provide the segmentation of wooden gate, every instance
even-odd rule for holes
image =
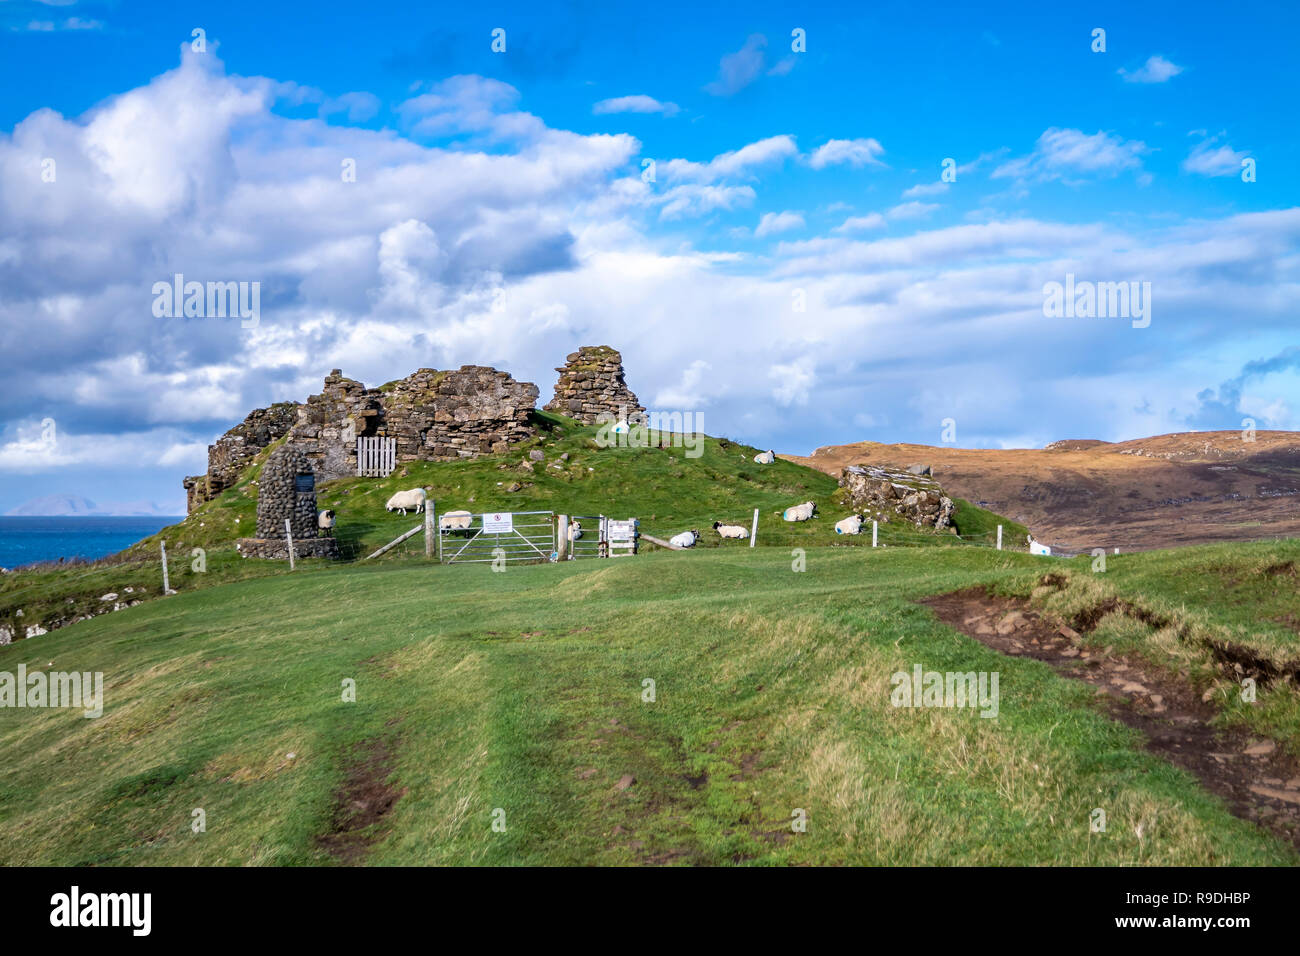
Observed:
[[[379,437],[358,437],[357,442],[357,476],[362,477],[387,477],[394,471],[396,460],[396,439]]]

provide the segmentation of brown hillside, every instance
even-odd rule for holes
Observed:
[[[1114,546],[1126,551],[1221,541],[1300,536],[1300,432],[1258,431],[1255,442],[1246,442],[1238,431],[1177,433],[1118,443],[1067,439],[1040,449],[989,450],[866,442],[819,448],[810,456],[780,456],[838,476],[845,465],[867,463],[900,466],[928,463],[944,490],[1026,524],[1038,539],[1067,552]]]

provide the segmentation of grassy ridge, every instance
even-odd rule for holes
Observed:
[[[833,533],[833,521],[849,513],[834,479],[818,471],[778,459],[773,465],[757,465],[752,460],[758,449],[721,439],[705,438],[699,458],[687,458],[684,448],[598,448],[596,429],[550,413],[537,413],[538,436],[504,454],[460,462],[408,462],[386,479],[347,478],[320,486],[318,506],[337,511],[336,533],[346,558],[360,559],[421,522],[418,516],[387,513],[383,505],[396,490],[428,486],[439,511],[550,510],[560,513],[639,517],[644,531],[663,538],[692,527],[702,531],[702,547],[723,545],[710,530],[713,520],[750,525],[754,507],[760,510],[758,543],[786,548],[827,544],[869,544],[869,537],[851,541]],[[243,561],[233,549],[237,538],[255,534],[257,487],[261,466],[280,442],[263,451],[236,484],[179,523],[146,538],[109,562],[24,572],[0,578],[0,623],[22,628],[38,622],[65,621],[104,609],[100,596],[114,591],[125,599],[124,588],[145,589],[145,600],[161,593],[159,543],[167,541],[171,586],[181,591],[245,578],[285,573],[281,562]],[[895,546],[959,544],[953,536],[925,532],[899,521],[881,526],[881,543]],[[990,530],[1002,519],[960,501],[957,513],[960,530],[979,543],[991,543]],[[803,525],[780,521],[778,511],[808,499],[817,501],[823,516]],[[388,556],[387,561],[423,553],[423,537],[418,534]],[[546,460],[534,464],[527,453],[542,450]],[[729,542],[727,547],[743,547],[748,542]]]
[[[939,624],[915,598],[981,583],[1028,595],[1044,572],[1044,560],[983,549],[808,549],[806,572],[794,574],[788,552],[741,548],[490,571],[486,566],[436,567],[414,562],[326,567],[179,594],[0,650],[0,670],[34,667],[104,671],[108,685],[105,717],[90,721],[71,711],[0,711],[0,863],[285,864],[331,862],[328,842],[356,755],[381,742],[392,761],[379,775],[401,796],[371,832],[365,858],[371,863],[856,863],[1295,864],[1292,848],[1230,815],[1190,777],[1142,751],[1134,734],[1096,712],[1091,691],[1030,660],[1005,658]],[[889,676],[917,663],[934,670],[1001,671],[1001,712],[995,721],[965,711],[891,708]],[[1127,556],[1106,572],[1105,586],[1138,592],[1180,568],[1177,552]],[[1199,560],[1242,569],[1300,558],[1296,544],[1204,548]],[[1092,587],[1084,560],[1053,565]],[[1109,832],[1090,833],[1089,813],[1106,808]],[[208,815],[205,834],[189,829],[195,807]],[[356,703],[341,700],[343,679],[356,680]],[[795,810],[807,812],[807,833],[789,828]],[[655,680],[656,702],[643,702],[646,679]],[[490,827],[496,809],[504,811],[505,832]],[[1294,690],[1266,690],[1262,703]]]

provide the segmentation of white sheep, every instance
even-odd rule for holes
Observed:
[[[736,525],[725,525],[720,522],[714,521],[712,528],[723,538],[744,539],[749,537],[749,531],[745,527]]]
[[[699,534],[698,530],[691,530],[680,533],[674,536],[669,539],[669,543],[674,547],[684,549],[694,547],[699,538]]]
[[[1029,550],[1031,554],[1049,556],[1052,554],[1050,546],[1045,545],[1035,540],[1032,534],[1028,534],[1027,539],[1029,546]]]
[[[783,520],[791,522],[807,521],[816,515],[816,506],[813,501],[809,501],[786,509],[782,513]]]
[[[769,450],[756,455],[753,459],[754,462],[763,465],[772,464],[775,459],[774,450]]]
[[[390,497],[385,506],[387,511],[400,511],[404,516],[408,509],[420,514],[424,509],[426,498],[426,491],[422,488],[418,488],[396,492]]]
[[[323,532],[328,536],[332,531],[335,525],[335,511],[327,509],[325,510],[320,510],[318,514],[318,529]]]
[[[863,516],[859,514],[853,514],[837,522],[834,527],[837,534],[857,535],[861,532],[863,521]]]
[[[580,522],[576,520],[572,520],[568,525],[567,534],[569,543],[571,543],[581,538],[583,533]]]
[[[439,528],[441,532],[464,531],[470,528],[473,516],[470,511],[449,511],[439,517]]]

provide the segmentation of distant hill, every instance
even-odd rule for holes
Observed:
[[[837,476],[846,464],[928,464],[946,491],[1026,524],[1040,541],[1072,551],[1102,547],[1135,550],[1226,541],[1300,536],[1300,432],[1258,431],[1253,442],[1244,440],[1241,431],[1177,433],[1115,443],[1080,438],[1055,442],[1042,449],[975,449],[867,442],[819,448],[810,456],[780,456]]]
[[[6,512],[10,516],[50,516],[54,517],[77,516],[127,516],[131,517],[152,516],[171,516],[179,513],[174,509],[165,509],[152,502],[143,501],[107,503],[101,506],[84,497],[72,494],[55,494],[32,499]]]

